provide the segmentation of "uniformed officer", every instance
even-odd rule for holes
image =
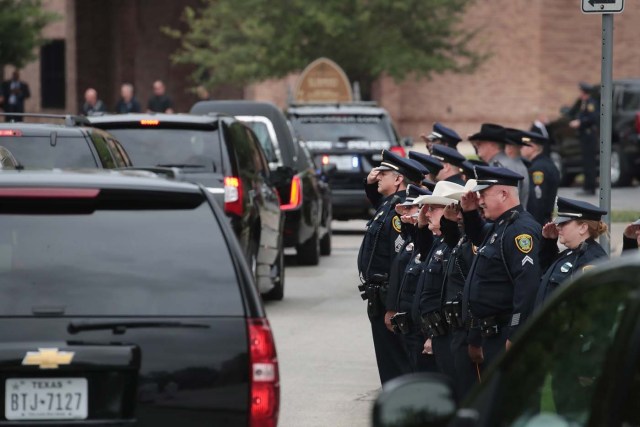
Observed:
[[[520,142],[509,139],[505,128],[496,124],[485,123],[481,125],[481,130],[477,133],[472,135],[468,138],[472,143],[480,159],[484,161],[491,166],[504,167],[524,177],[522,181],[518,184],[520,202],[525,209],[528,201],[529,185],[528,172],[527,168],[520,159],[513,159],[505,154],[505,146],[508,144],[521,144]]]
[[[487,162],[477,159],[470,159],[463,162],[462,161],[461,168],[464,178],[467,182],[471,179],[475,179],[475,166],[488,166]]]
[[[425,260],[426,265],[418,289],[420,290],[419,301],[420,318],[426,338],[431,343],[425,342],[425,350],[431,347],[439,370],[453,380],[455,379],[455,368],[451,351],[451,334],[443,310],[444,287],[448,263],[452,247],[451,242],[447,242],[441,228],[441,220],[446,206],[458,202],[447,195],[464,192],[462,185],[447,181],[441,181],[436,184],[433,194],[421,197],[416,201],[424,205],[420,212],[427,218],[429,228],[436,237],[429,258]]]
[[[421,137],[425,142],[427,146],[427,150],[431,153],[432,148],[433,144],[440,144],[448,146],[455,149],[458,143],[462,140],[458,133],[452,129],[445,126],[438,122],[433,124],[433,131],[428,135],[422,134]]]
[[[521,151],[524,158],[531,163],[528,167],[530,183],[529,198],[527,206],[527,211],[543,226],[551,220],[560,181],[560,175],[558,170],[555,165],[547,154],[545,148],[549,143],[549,139],[536,132],[520,131],[520,138],[526,144]]]
[[[443,167],[436,176],[436,181],[441,181],[445,180],[464,186],[465,182],[460,169],[466,158],[455,149],[441,144],[434,144],[432,147],[432,157],[440,161]]]
[[[435,364],[432,356],[422,355],[423,340],[419,322],[413,321],[411,313],[416,289],[423,270],[423,262],[432,247],[433,235],[427,227],[419,227],[417,215],[419,209],[415,197],[403,203],[404,207],[410,215],[402,215],[403,226],[413,230],[411,243],[405,247],[405,251],[399,254],[396,259],[407,260],[397,285],[397,290],[393,289],[387,298],[387,304],[388,310],[395,310],[394,316],[389,320],[394,330],[401,338],[408,356],[412,372],[429,371],[436,371]],[[417,190],[412,192],[417,198],[431,192],[422,189],[419,194]],[[412,189],[410,184],[408,190]]]
[[[541,276],[538,255],[541,237],[541,227],[529,213],[524,210],[518,196],[518,184],[524,177],[506,168],[477,166],[477,187],[460,198],[463,212],[465,232],[479,248],[465,285],[463,304],[463,314],[472,316],[468,340],[470,358],[485,367],[510,345],[511,339],[521,324],[525,322],[532,310]],[[481,219],[477,208],[482,209],[486,222]]]
[[[606,252],[595,239],[607,232],[607,225],[601,219],[602,215],[606,215],[607,211],[589,203],[560,197],[557,202],[558,212],[554,221],[546,224],[542,231],[543,239],[541,253],[546,255],[540,259],[544,265],[546,257],[556,257],[543,276],[536,300],[536,306],[540,306],[547,297],[560,285],[575,274],[585,271],[593,267],[594,262],[607,257]],[[557,240],[568,249],[558,254]]]
[[[623,235],[623,252],[633,250],[637,250],[640,245],[640,219],[626,226]]]
[[[432,181],[436,181],[436,177],[444,167],[442,163],[437,159],[427,154],[422,153],[415,151],[409,151],[408,155],[409,159],[419,162],[421,164],[429,170],[429,175],[424,177]]]
[[[577,195],[594,195],[596,186],[596,164],[598,129],[599,119],[598,103],[592,96],[593,87],[587,83],[579,82],[580,94],[580,105],[576,118],[569,123],[570,127],[578,130],[581,145],[582,155],[582,163],[584,176],[583,191]]]
[[[401,220],[394,210],[396,204],[404,200],[407,183],[418,183],[423,179],[423,175],[404,159],[387,150],[383,150],[381,165],[373,169],[366,179],[365,190],[377,212],[367,224],[367,231],[361,245],[358,257],[358,267],[362,284],[359,289],[364,292],[363,297],[367,299],[369,317],[371,324],[374,346],[381,383],[408,372],[409,363],[397,336],[386,328],[384,320],[387,283],[393,259],[403,246],[405,242],[401,234]],[[383,198],[372,197],[374,187]]]

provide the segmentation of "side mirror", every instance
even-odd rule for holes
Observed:
[[[323,175],[328,176],[332,174],[337,170],[337,166],[335,164],[329,163],[331,164],[322,165],[321,170]]]
[[[453,382],[444,375],[432,373],[420,373],[407,375],[391,380],[385,384],[382,391],[375,402],[373,410],[373,427],[446,427],[456,413],[457,406]]]
[[[402,145],[406,147],[412,147],[414,146],[413,139],[410,137],[403,137],[401,141]]]

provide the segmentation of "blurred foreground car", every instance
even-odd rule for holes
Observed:
[[[93,126],[106,130],[118,138],[126,149],[136,167],[180,167],[182,179],[204,185],[224,208],[256,279],[259,290],[269,299],[282,299],[284,294],[284,256],[282,232],[284,217],[280,210],[278,196],[263,152],[253,132],[243,124],[232,117],[223,115],[199,116],[180,114],[126,114],[95,116],[89,118]]]
[[[273,338],[248,266],[220,208],[204,187],[154,178],[131,177],[115,173],[83,173],[0,171],[0,318],[0,378],[4,395],[0,425],[95,426],[276,426],[279,403],[279,374]]]
[[[632,427],[640,424],[640,319],[640,256],[634,255],[598,266],[558,291],[517,337],[509,351],[493,365],[465,401],[458,405],[453,386],[447,378],[432,374],[405,376],[388,383],[376,402],[374,410],[374,427],[451,426],[515,427],[564,426]]]
[[[200,101],[191,108],[191,114],[223,113],[233,115],[252,129],[258,138],[267,158],[280,197],[281,209],[285,212],[284,243],[285,247],[295,247],[297,251],[297,262],[303,265],[318,265],[320,255],[329,255],[331,251],[331,204],[329,187],[324,177],[317,170],[308,150],[295,136],[282,112],[274,104],[250,101]]]

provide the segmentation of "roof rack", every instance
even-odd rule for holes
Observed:
[[[13,117],[23,117],[44,118],[59,119],[64,120],[64,124],[67,126],[92,126],[89,120],[84,116],[79,115],[63,114],[53,114],[31,113],[12,113],[2,112],[0,116]]]
[[[294,102],[289,104],[289,107],[295,108],[296,107],[338,107],[354,106],[371,107],[379,107],[378,103],[375,101],[353,101],[351,102],[311,102],[307,103],[303,102]]]

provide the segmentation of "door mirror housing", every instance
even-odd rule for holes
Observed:
[[[444,375],[432,373],[417,373],[402,376],[385,383],[382,391],[375,402],[373,410],[373,427],[446,427],[457,411],[457,403],[453,382]]]

